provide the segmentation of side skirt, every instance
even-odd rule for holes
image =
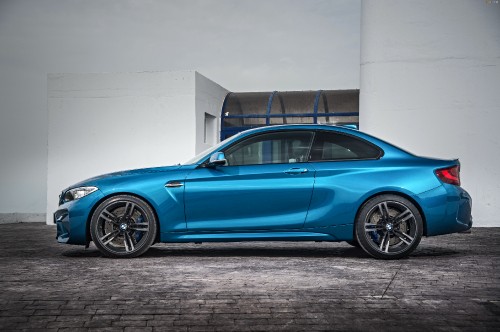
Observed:
[[[353,224],[342,225],[310,229],[270,231],[257,231],[253,230],[248,232],[166,232],[160,234],[160,242],[182,243],[191,242],[228,242],[251,241],[328,241],[332,242],[343,241],[348,241],[353,239]]]

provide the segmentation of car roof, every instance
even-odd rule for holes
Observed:
[[[310,130],[336,130],[350,132],[360,132],[357,130],[346,126],[327,124],[286,124],[282,125],[274,125],[268,126],[249,129],[243,132],[251,134],[258,132],[285,130],[307,129]]]
[[[249,129],[239,133],[243,137],[261,132],[278,131],[301,130],[325,130],[339,132],[349,134],[366,139],[367,140],[378,145],[380,143],[386,143],[370,135],[349,127],[327,124],[287,124],[283,125],[274,125],[268,126]]]

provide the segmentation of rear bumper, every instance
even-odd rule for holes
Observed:
[[[456,218],[457,222],[460,223],[467,228],[463,230],[467,230],[471,228],[473,223],[472,212],[472,199],[470,195],[464,190],[461,187],[460,199],[458,205],[457,217]]]
[[[54,222],[57,227],[57,233],[56,238],[59,243],[83,245],[86,245],[88,241],[87,227],[87,223],[90,213],[97,202],[105,196],[98,190],[88,195],[75,201],[65,203],[59,206],[57,211],[54,214]]]
[[[448,184],[443,185],[423,194],[419,195],[426,219],[427,231],[427,236],[455,233],[465,231],[471,228],[473,223],[472,218],[472,197],[461,187]]]

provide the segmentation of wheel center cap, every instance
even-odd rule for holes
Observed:
[[[119,227],[121,231],[123,231],[127,230],[128,227],[126,223],[121,223]]]
[[[385,226],[386,230],[389,231],[393,230],[393,226],[392,223],[387,223]]]

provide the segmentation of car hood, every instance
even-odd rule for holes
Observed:
[[[137,169],[127,170],[116,172],[104,174],[87,179],[77,183],[65,189],[65,191],[69,189],[84,186],[96,186],[101,182],[106,180],[115,179],[128,176],[141,175],[151,173],[161,173],[173,171],[178,169],[182,167],[181,165],[175,165],[173,166],[168,166],[148,168]]]

